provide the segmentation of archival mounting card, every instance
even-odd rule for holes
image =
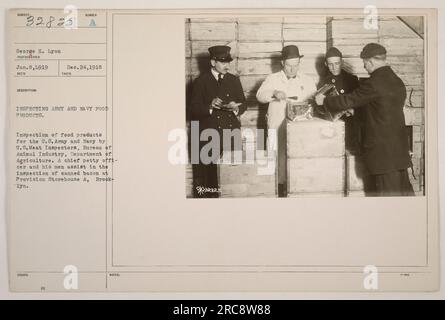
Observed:
[[[9,80],[8,139],[8,238],[10,289],[14,291],[275,291],[435,291],[439,286],[437,115],[437,13],[435,9],[383,9],[372,7],[351,9],[171,10],[86,10],[70,6],[63,9],[11,9],[8,13],[8,74]],[[317,101],[328,106],[333,101],[345,101],[355,112],[335,122],[317,117]],[[393,173],[410,192],[405,197],[386,191],[378,197],[367,188],[367,179],[383,189]],[[327,52],[334,46],[342,53],[333,55],[344,73],[357,80],[355,89],[344,87]],[[295,99],[298,108],[304,108],[304,119],[286,119],[286,95]],[[237,140],[236,134],[227,140],[222,131],[236,129],[241,133],[239,147],[221,152],[219,141]],[[336,84],[339,96],[326,98],[314,95],[326,80]],[[355,90],[376,90],[364,104],[358,102]],[[219,161],[207,162],[209,154]],[[384,137],[386,131],[399,133]]]

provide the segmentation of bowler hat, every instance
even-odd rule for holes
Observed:
[[[219,45],[217,46],[213,46],[208,49],[208,50],[210,54],[210,59],[216,60],[222,62],[229,62],[233,60],[230,54],[231,47],[223,45]]]
[[[282,48],[282,60],[284,60],[294,58],[300,58],[304,56],[302,55],[300,55],[298,47],[294,45],[289,45]]]

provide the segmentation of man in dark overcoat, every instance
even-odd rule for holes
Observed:
[[[362,143],[363,151],[363,158],[372,180],[372,195],[379,196],[413,196],[414,192],[408,176],[408,168],[412,166],[409,150],[409,142],[405,124],[403,109],[406,97],[406,90],[405,85],[386,62],[386,49],[378,43],[369,43],[363,49],[360,56],[363,60],[364,67],[371,77],[359,83],[359,87],[351,93],[337,96],[316,95],[316,104],[324,104],[330,110],[335,111],[346,110],[352,108],[360,108],[363,113],[364,125],[363,129],[364,135]]]
[[[359,85],[358,77],[344,70],[343,65],[343,54],[337,47],[330,47],[326,53],[325,58],[325,65],[328,70],[327,75],[320,81],[320,87],[326,84],[331,84],[335,86],[336,90],[340,95],[351,92],[356,89]],[[350,110],[341,118],[345,121],[346,141],[346,149],[353,154],[360,154],[361,126],[360,120],[361,118],[360,110],[356,109],[354,113]]]

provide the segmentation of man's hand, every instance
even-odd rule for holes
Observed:
[[[345,113],[345,116],[348,117],[349,117],[354,115],[354,109],[350,108],[352,109],[347,109]]]
[[[223,106],[225,110],[231,111],[235,113],[236,114],[238,114],[239,110],[239,106],[243,103],[237,103],[233,101],[232,101],[227,104]]]
[[[222,100],[219,98],[217,97],[213,99],[211,103],[211,108],[221,108],[222,104]]]
[[[322,94],[319,94],[315,96],[315,101],[317,105],[323,105],[324,101],[326,97],[326,96]]]
[[[273,94],[273,97],[277,99],[278,100],[282,100],[286,99],[286,93],[282,91],[276,90],[275,90]]]

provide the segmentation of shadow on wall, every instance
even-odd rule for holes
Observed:
[[[187,83],[186,86],[186,121],[188,122],[192,120],[191,109],[191,97],[192,93],[193,87],[194,78],[193,80]],[[197,64],[197,68],[199,72],[199,74],[209,71],[210,67],[210,61],[208,55],[209,54],[201,54],[196,57]],[[188,76],[190,75],[185,75]]]
[[[192,85],[193,85],[192,81],[187,81],[186,84],[186,102],[186,122],[189,123],[187,122],[191,121],[191,103]]]

